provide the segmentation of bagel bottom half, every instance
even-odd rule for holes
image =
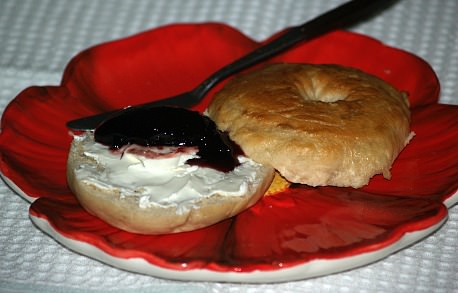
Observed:
[[[390,168],[395,159],[411,138],[409,105],[406,95],[380,79],[356,69],[337,65],[289,64],[272,64],[236,77],[229,81],[215,96],[207,109],[208,114],[222,131],[227,131],[231,139],[239,145],[247,156],[262,164],[270,165],[281,173],[288,181],[315,186],[327,185],[361,187],[367,184],[370,178],[376,174],[382,174],[386,178],[391,178]]]
[[[160,234],[181,232],[193,230],[211,225],[237,214],[256,203],[268,188],[275,172],[272,168],[256,164],[256,174],[242,183],[246,185],[245,194],[235,195],[228,195],[216,193],[209,196],[191,200],[182,204],[180,208],[173,204],[167,205],[156,204],[145,208],[140,206],[139,201],[140,197],[136,194],[123,194],[120,189],[113,186],[111,182],[96,183],[90,180],[80,178],[77,173],[84,168],[93,170],[94,174],[107,171],[103,165],[85,154],[85,143],[92,138],[89,134],[86,138],[75,138],[70,149],[67,165],[67,175],[68,185],[80,203],[87,211],[113,226],[130,232],[144,234]]]

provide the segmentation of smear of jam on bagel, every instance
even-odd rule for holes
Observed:
[[[181,147],[197,147],[199,158],[188,160],[187,164],[213,168],[225,172],[233,170],[239,163],[236,157],[242,153],[240,148],[229,138],[227,134],[218,130],[215,123],[209,118],[195,111],[172,107],[155,107],[147,109],[133,108],[125,110],[101,123],[95,130],[94,137],[96,142],[109,146],[111,150],[118,150],[127,145],[136,145],[146,147],[161,147],[166,146]]]

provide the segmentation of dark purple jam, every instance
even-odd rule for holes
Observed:
[[[198,151],[197,155],[201,158],[188,160],[188,164],[196,165],[213,168],[225,172],[233,170],[239,163],[236,156],[242,153],[239,147],[229,138],[227,134],[218,130],[215,123],[209,118],[197,112],[180,108],[168,107],[153,107],[155,108],[144,109],[134,108],[123,111],[111,118],[101,123],[96,129],[94,135],[96,142],[109,146],[112,150],[116,150],[126,145],[134,144],[147,147],[150,146],[169,146],[198,147]]]

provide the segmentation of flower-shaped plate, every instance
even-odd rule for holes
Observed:
[[[3,114],[0,138],[0,171],[5,181],[22,196],[31,202],[30,217],[37,226],[68,248],[111,265],[130,271],[171,279],[248,282],[272,282],[302,279],[342,271],[374,262],[425,237],[440,227],[447,217],[447,209],[457,201],[458,143],[458,107],[438,104],[439,84],[435,74],[427,63],[410,53],[390,47],[364,35],[342,31],[337,31],[301,44],[267,62],[332,63],[356,67],[381,78],[409,94],[412,112],[412,128],[416,136],[394,163],[391,181],[375,175],[368,186],[360,189],[325,187],[294,186],[284,191],[264,198],[251,208],[234,217],[204,229],[184,233],[155,236],[138,235],[119,230],[88,214],[78,203],[66,185],[66,163],[71,137],[65,125],[68,120],[117,108],[171,96],[192,88],[216,70],[261,45],[223,23],[169,25],[90,48],[76,55],[66,67],[61,84],[57,86],[33,86],[22,91],[8,106]],[[202,111],[222,82],[195,108]]]

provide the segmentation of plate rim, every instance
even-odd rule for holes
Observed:
[[[152,264],[141,258],[125,258],[113,256],[99,248],[86,242],[69,238],[59,233],[47,220],[29,213],[31,221],[44,232],[50,236],[63,246],[82,255],[92,258],[104,264],[108,264],[127,271],[164,279],[182,281],[238,282],[247,283],[273,283],[302,280],[338,273],[377,262],[408,246],[420,241],[441,228],[448,219],[448,213],[445,213],[444,217],[437,223],[424,229],[405,233],[396,241],[380,249],[341,258],[333,259],[317,259],[289,267],[276,270],[265,270],[267,271],[256,270],[248,272],[240,272],[228,271],[224,272],[198,268],[187,270],[177,270],[165,268]]]

